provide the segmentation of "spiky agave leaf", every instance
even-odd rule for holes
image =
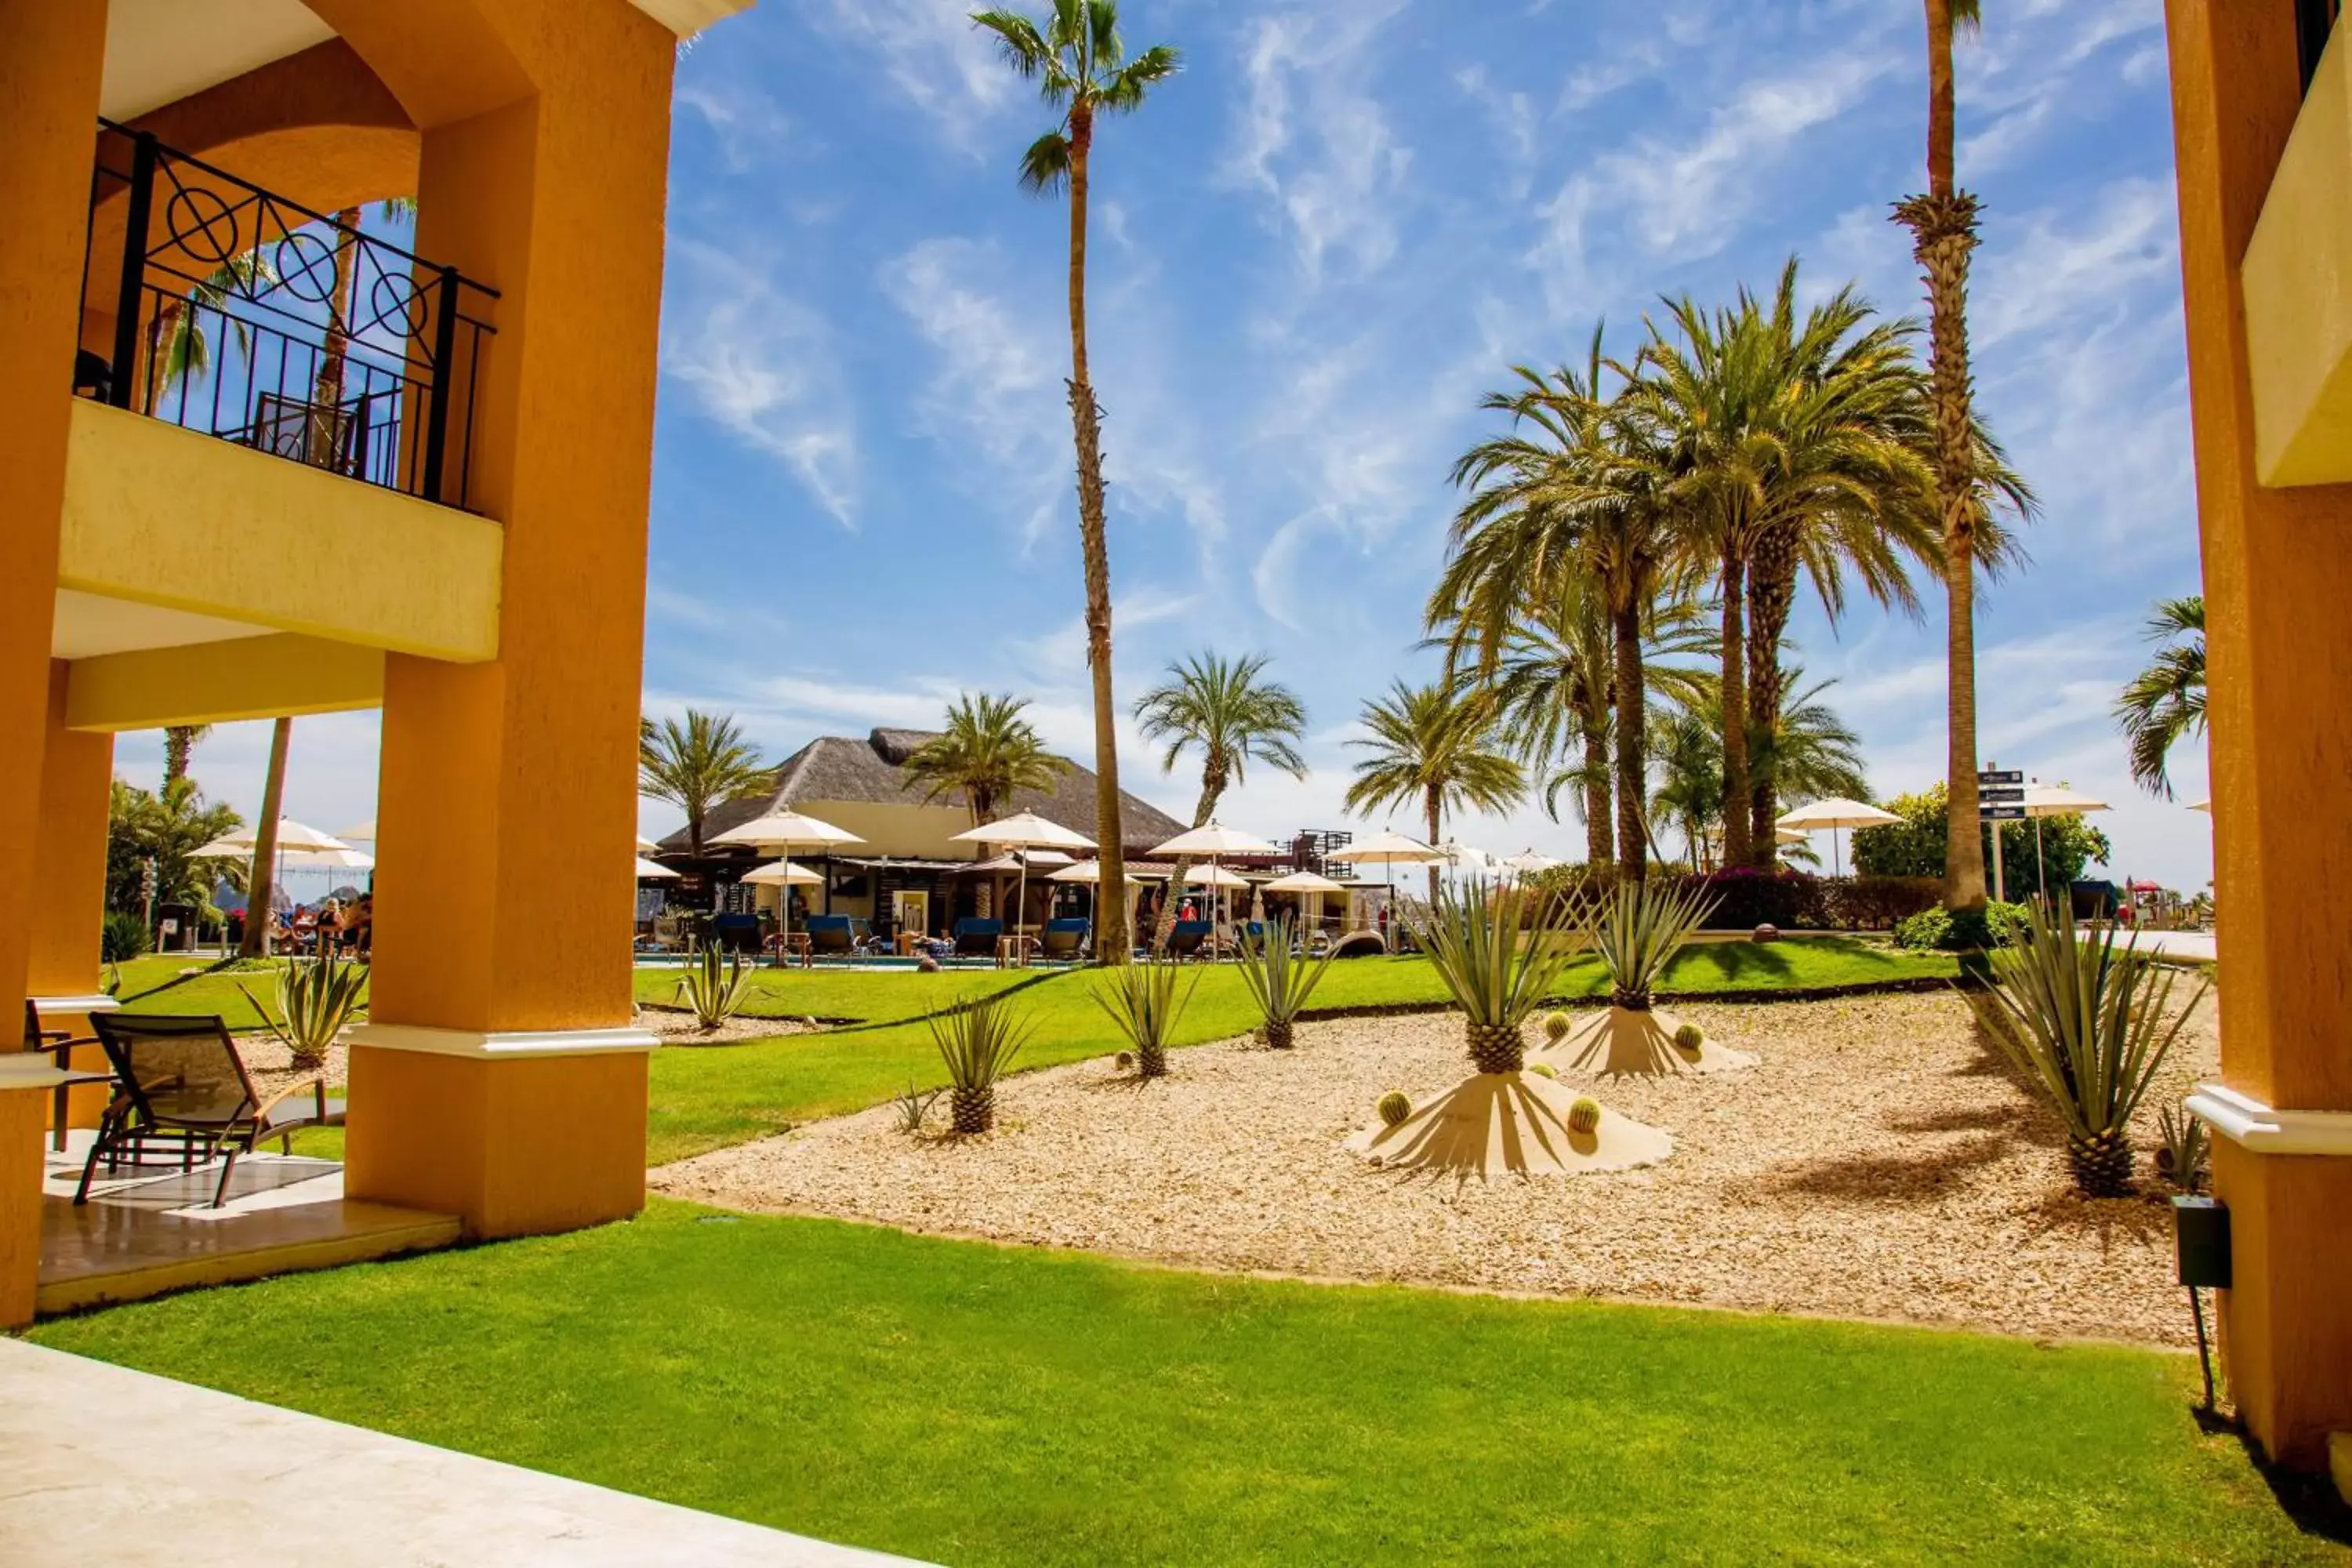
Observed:
[[[1092,985],[1091,995],[1134,1047],[1142,1077],[1160,1076],[1165,1070],[1165,1053],[1175,1026],[1198,983],[1199,972],[1180,986],[1181,963],[1162,962],[1146,962],[1102,970]]]
[[[1269,921],[1262,937],[1244,936],[1240,942],[1238,966],[1244,984],[1269,1027],[1269,1044],[1275,1043],[1273,1026],[1283,1026],[1282,1041],[1286,1044],[1287,1026],[1304,1007],[1333,960],[1334,952],[1328,951],[1318,960],[1307,960],[1293,951],[1293,930],[1288,922],[1278,919]]]
[[[277,1016],[240,980],[237,984],[272,1035],[288,1047],[294,1068],[308,1069],[324,1063],[327,1051],[343,1028],[365,1011],[364,996],[370,973],[364,964],[341,960],[324,950],[312,958],[291,958],[278,971],[276,992]]]
[[[1585,900],[1573,916],[1574,924],[1586,934],[1611,977],[1612,1005],[1644,1011],[1650,1006],[1655,985],[1675,952],[1714,910],[1717,900],[1695,885],[1668,887],[1654,881],[1619,883],[1614,889]]]
[[[1034,1019],[1016,1014],[1013,1004],[1002,996],[980,995],[966,1000],[929,1020],[929,1027],[949,1075],[956,1131],[967,1133],[986,1131],[993,1120],[995,1085],[1024,1046],[1034,1028]]]
[[[2055,921],[2039,904],[2029,909],[2027,924],[2011,944],[1987,954],[1995,984],[1985,991],[1966,993],[1976,1016],[1999,1047],[2063,1121],[2074,1150],[2120,1148],[2128,1172],[2127,1125],[2208,984],[2202,981],[2185,1006],[2166,1022],[2177,973],[2137,949],[2136,937],[2121,944],[2114,929],[2079,939],[2070,907],[2061,902]],[[2084,1158],[2075,1159],[2078,1184],[2092,1191]],[[2111,1180],[2101,1180],[2099,1196],[2113,1189]]]
[[[1473,877],[1458,890],[1442,888],[1433,904],[1408,906],[1405,917],[1415,939],[1473,1026],[1517,1029],[1544,1000],[1573,956],[1572,931],[1547,897],[1527,893],[1515,880],[1498,883]]]
[[[717,945],[704,945],[685,973],[676,993],[695,1014],[700,1028],[713,1031],[733,1017],[740,1010],[753,984],[756,973],[745,967],[739,954],[722,963],[722,953]]]

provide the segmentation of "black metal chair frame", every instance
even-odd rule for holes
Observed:
[[[68,1030],[45,1028],[41,1023],[37,1007],[29,997],[26,1004],[25,1049],[54,1054],[56,1067],[72,1076],[54,1088],[52,1115],[52,1150],[61,1152],[67,1146],[70,1089],[78,1083],[103,1081],[106,1074],[80,1074],[68,1068],[71,1051],[78,1047],[100,1043],[97,1035],[76,1037]]]
[[[222,1017],[115,1014],[92,1019],[114,1073],[114,1096],[104,1112],[77,1190],[74,1204],[84,1204],[101,1157],[112,1172],[126,1163],[149,1166],[151,1146],[162,1146],[167,1163],[174,1152],[183,1172],[219,1158],[223,1167],[210,1207],[222,1208],[238,1154],[253,1154],[263,1142],[279,1141],[281,1152],[289,1152],[292,1133],[310,1128],[343,1124],[345,1102],[327,1098],[323,1077],[312,1076],[262,1099]],[[141,1079],[136,1060],[136,1045],[140,1039],[215,1040],[241,1090],[241,1098],[220,1111],[196,1117],[159,1109],[153,1092],[173,1086],[179,1079]],[[308,1111],[280,1117],[279,1108],[305,1093],[311,1102]]]

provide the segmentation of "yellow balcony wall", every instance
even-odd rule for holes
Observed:
[[[2306,96],[2246,251],[2242,270],[2254,417],[2256,475],[2265,486],[2286,487],[2352,482],[2352,46],[2339,26]]]
[[[84,399],[73,403],[58,567],[59,586],[252,624],[301,636],[457,662],[483,662],[497,656],[503,533],[490,521]]]

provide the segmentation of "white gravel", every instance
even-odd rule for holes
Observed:
[[[2070,1194],[2056,1124],[2018,1089],[1953,994],[1913,994],[1769,1005],[1690,1005],[1684,1013],[1726,1044],[1760,1053],[1759,1067],[1733,1074],[1595,1084],[1604,1104],[1674,1134],[1676,1152],[1662,1166],[1614,1174],[1465,1184],[1375,1171],[1340,1147],[1391,1087],[1418,1098],[1467,1073],[1456,1016],[1367,1018],[1304,1025],[1287,1055],[1234,1041],[1176,1052],[1171,1078],[1144,1086],[1103,1059],[1019,1077],[1002,1088],[1000,1130],[978,1140],[907,1137],[888,1106],[667,1166],[653,1173],[658,1191],[726,1205],[870,1219],[914,1230],[1089,1249],[1198,1267],[1678,1302],[2178,1344],[2192,1342],[2185,1296],[2171,1283],[2168,1219],[2152,1175],[2153,1110],[2215,1066],[2210,1004],[2181,1039],[2140,1142],[2144,1198],[2085,1203]]]

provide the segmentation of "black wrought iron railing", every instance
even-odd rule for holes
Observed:
[[[2306,94],[2318,70],[2333,29],[2340,17],[2342,0],[2293,0],[2295,9],[2302,83]]]
[[[133,411],[375,485],[461,508],[469,506],[475,404],[498,291],[362,230],[353,215],[320,214],[125,127],[100,121],[84,274],[85,346],[76,363],[76,391]]]

